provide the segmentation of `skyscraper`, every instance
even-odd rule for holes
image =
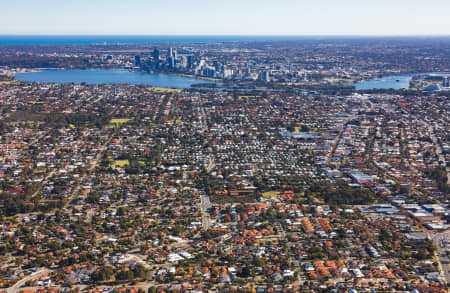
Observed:
[[[141,64],[141,57],[138,55],[136,55],[135,58],[135,64],[134,62],[135,66],[140,66]]]
[[[153,53],[152,51],[152,56],[154,60],[153,67],[153,68],[158,69],[160,68],[160,64],[159,61],[160,63],[159,51],[156,49],[154,49]]]
[[[167,63],[169,68],[171,69],[175,68],[176,58],[176,52],[173,48],[169,48],[168,52]]]
[[[445,87],[449,87],[450,81],[450,77],[445,76],[444,75],[443,80],[442,86]]]
[[[192,68],[193,62],[193,57],[192,55],[188,55],[187,58],[187,68]]]

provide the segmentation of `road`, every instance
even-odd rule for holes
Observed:
[[[209,156],[208,166],[206,168],[206,172],[208,172],[208,173],[212,171],[216,166],[214,158],[213,159],[212,155]]]
[[[211,225],[211,221],[208,209],[211,208],[212,205],[211,204],[208,196],[202,192],[200,192],[200,206],[202,218],[202,227],[204,230],[208,230],[209,229]]]
[[[450,167],[447,166],[446,161],[444,156],[440,145],[435,134],[432,126],[425,122],[424,121],[425,126],[427,126],[430,138],[431,138],[435,148],[439,161],[443,162],[444,166],[446,167],[447,177],[447,184],[449,184],[450,186]]]
[[[441,275],[447,284],[449,284],[450,282],[450,271],[449,258],[447,255],[448,251],[449,251],[448,247],[447,242],[450,238],[450,230],[446,230],[446,231],[436,234],[432,234],[428,232],[434,244],[437,248],[437,253],[436,251],[441,272]]]
[[[7,292],[10,293],[15,293],[20,291],[21,290],[20,288],[26,284],[26,282],[39,278],[51,272],[51,270],[47,269],[43,269],[39,271],[38,271],[27,276],[21,280],[19,281],[11,287],[7,289]]]
[[[32,198],[36,196],[41,190],[42,188],[50,177],[52,177],[55,171],[56,170],[52,170],[41,182],[38,189],[31,195]],[[45,131],[45,132],[38,136],[32,141],[27,145],[31,146],[35,144],[39,141],[43,139],[49,132],[50,131]]]
[[[345,130],[347,126],[347,123],[355,117],[353,116],[351,116],[346,119],[342,125],[341,129],[339,130],[338,134],[335,139],[333,145],[331,152],[327,153],[326,156],[326,160],[328,164],[330,159],[332,157],[333,157],[341,139],[342,135]]]
[[[39,188],[30,196],[33,198],[40,192],[43,186],[47,183],[48,179],[52,177],[55,172],[55,170],[53,170],[41,181],[41,185],[40,183]]]
[[[208,196],[202,191],[200,191],[200,206],[202,218],[202,228],[207,231],[211,225],[211,221],[208,209],[209,210],[212,207]],[[209,130],[208,124],[207,117],[203,104],[203,100],[204,99],[200,98],[200,105],[198,109],[199,111],[199,121],[201,125],[202,131],[203,133]],[[205,169],[209,173],[215,166],[215,161],[213,157],[209,156],[208,164]]]
[[[286,240],[287,238],[286,239],[286,234],[280,222],[277,219],[276,226],[277,226],[280,233],[280,236],[282,240]]]
[[[86,215],[87,223],[92,224],[92,220],[94,212],[94,209],[93,208],[89,208]]]
[[[104,152],[110,143],[116,132],[113,132],[100,148],[95,158],[90,164],[87,172],[80,178],[79,182],[73,190],[66,204],[67,206],[71,202],[78,193],[79,190],[85,178],[93,171],[101,157]]]

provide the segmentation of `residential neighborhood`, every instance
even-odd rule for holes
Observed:
[[[389,93],[368,93],[328,94],[307,90],[296,93],[272,91],[253,95],[222,91],[159,90],[151,87],[126,85],[47,84],[14,81],[0,83],[0,216],[0,287],[2,292],[380,292],[447,292],[449,278],[448,255],[449,202],[448,163],[450,156],[448,94],[437,92],[415,94]]]

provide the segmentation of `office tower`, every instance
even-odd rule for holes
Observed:
[[[187,68],[188,61],[187,60],[187,56],[184,56],[184,55],[180,57],[181,59],[181,68]]]
[[[192,68],[193,64],[193,57],[192,55],[188,55],[187,58],[187,68]]]
[[[141,57],[138,55],[136,55],[135,58],[135,66],[140,66],[141,64]]]
[[[265,81],[266,82],[270,82],[270,72],[266,71],[261,71],[263,72],[260,72],[259,76],[259,80]]]
[[[445,87],[449,87],[450,82],[450,78],[448,77],[443,77],[443,81],[442,86]]]
[[[159,51],[156,49],[154,49],[153,53],[152,51],[152,56],[154,60],[153,68],[158,69],[160,68],[160,62]]]
[[[177,57],[176,50],[172,48],[169,48],[168,53],[167,62],[168,66],[170,69],[174,69],[176,64],[176,59]]]

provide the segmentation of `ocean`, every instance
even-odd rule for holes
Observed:
[[[136,44],[159,43],[196,43],[219,42],[257,41],[272,41],[295,40],[315,40],[334,39],[343,38],[336,36],[162,36],[132,36],[120,35],[116,36],[112,35],[0,35],[0,46],[16,46],[39,45],[78,45],[101,44]]]

